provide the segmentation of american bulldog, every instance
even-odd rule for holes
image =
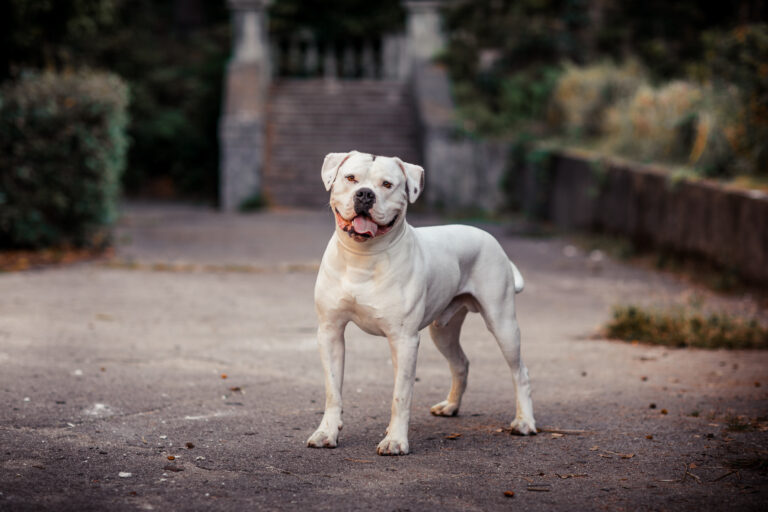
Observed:
[[[446,399],[430,407],[435,416],[452,416],[458,413],[466,386],[469,363],[459,343],[460,330],[467,312],[479,312],[496,340],[512,372],[516,403],[516,415],[510,426],[514,432],[525,435],[536,433],[528,372],[520,357],[520,333],[515,313],[515,295],[523,290],[524,279],[494,237],[480,229],[461,225],[413,228],[405,220],[407,206],[418,198],[424,188],[424,171],[422,167],[391,158],[352,151],[348,153],[330,153],[325,157],[321,173],[336,221],[335,231],[328,244],[320,266],[315,289],[319,350],[325,377],[326,402],[324,414],[319,426],[306,443],[311,447],[336,448],[342,424],[342,390],[345,350],[344,332],[346,324],[352,321],[368,334],[386,337],[389,343],[394,371],[394,389],[389,426],[377,449],[379,455],[401,455],[409,453],[408,433],[420,331],[428,326],[432,340],[448,362],[452,376],[452,384]]]

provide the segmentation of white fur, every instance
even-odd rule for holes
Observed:
[[[325,375],[326,402],[324,415],[318,428],[307,441],[310,447],[336,447],[342,425],[342,389],[344,365],[344,329],[351,320],[367,333],[387,337],[390,346],[395,377],[391,416],[386,435],[377,448],[379,455],[396,455],[409,453],[408,431],[420,330],[428,326],[434,343],[448,361],[452,376],[452,385],[446,399],[430,408],[433,415],[448,416],[458,413],[467,380],[468,362],[459,344],[459,332],[467,311],[479,312],[498,343],[513,375],[517,412],[511,428],[521,434],[536,434],[527,368],[520,359],[520,334],[515,315],[514,295],[523,289],[522,276],[495,239],[486,232],[473,227],[458,225],[414,229],[404,220],[408,202],[416,199],[423,189],[423,169],[395,158],[378,157],[354,151],[349,153],[330,153],[325,160],[321,174],[327,189],[331,189],[330,206],[348,221],[355,217],[353,196],[356,190],[365,187],[375,191],[376,199],[370,213],[373,220],[382,227],[397,219],[387,233],[362,241],[348,235],[338,225],[325,251],[316,282],[315,301],[319,323],[318,342]],[[385,181],[391,184],[391,188],[383,187]]]

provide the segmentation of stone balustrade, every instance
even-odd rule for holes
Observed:
[[[292,37],[270,41],[270,52],[273,78],[306,77],[324,77],[328,79],[363,79],[404,80],[408,72],[408,64],[406,52],[406,42],[404,34],[391,34],[375,39],[360,41],[350,41],[336,44],[330,43],[318,43],[311,34],[298,34]]]

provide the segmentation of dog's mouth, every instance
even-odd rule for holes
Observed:
[[[349,220],[342,217],[338,210],[334,209],[337,225],[352,238],[356,241],[361,242],[386,234],[394,225],[399,216],[397,214],[388,224],[384,225],[377,224],[367,213],[360,214]]]

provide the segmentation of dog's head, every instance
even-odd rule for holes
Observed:
[[[364,242],[386,234],[404,217],[409,202],[413,203],[422,192],[424,184],[424,169],[417,165],[406,163],[395,157],[381,157],[355,151],[347,153],[329,153],[325,158],[321,172],[326,189],[331,191],[330,204],[334,212],[338,226],[357,242]]]

